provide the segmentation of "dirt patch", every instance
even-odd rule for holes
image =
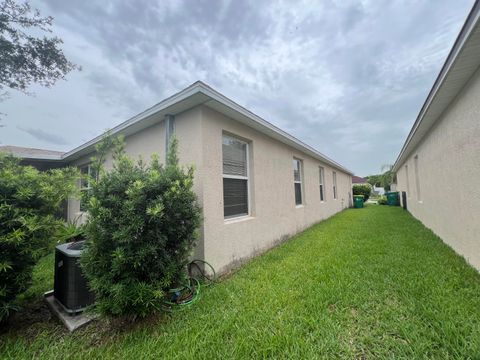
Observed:
[[[24,305],[18,312],[11,316],[4,326],[0,327],[0,335],[12,335],[25,337],[27,339],[34,339],[40,331],[47,329],[51,330],[55,333],[61,332],[68,333],[66,329],[63,330],[63,326],[53,316],[44,302],[40,300],[35,302]]]
[[[53,343],[71,335],[64,325],[51,313],[46,303],[42,301],[38,301],[24,306],[5,323],[0,326],[0,339],[4,336],[15,338],[21,338],[29,343],[34,341],[42,332],[48,332]],[[74,336],[82,339],[89,345],[95,347],[111,343],[116,341],[131,332],[143,328],[155,328],[158,324],[169,321],[169,314],[158,313],[142,318],[123,317],[117,318],[99,318],[74,332]]]

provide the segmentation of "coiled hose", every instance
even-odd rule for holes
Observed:
[[[205,261],[204,260],[196,259],[187,264],[187,270],[188,278],[186,284],[176,288],[168,290],[167,298],[163,302],[163,308],[167,311],[182,310],[194,304],[200,299],[201,289],[202,286],[210,286],[216,279],[216,273],[212,265]],[[209,268],[212,275],[208,275],[208,272],[204,269],[207,267]]]

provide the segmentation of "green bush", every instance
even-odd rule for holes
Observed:
[[[79,173],[73,168],[59,169],[41,172],[30,166],[23,166],[19,164],[19,160],[11,156],[0,153],[0,301],[0,321],[6,320],[11,312],[17,308],[15,302],[17,295],[25,291],[31,283],[33,268],[40,256],[44,255],[53,243],[57,232],[63,227],[63,222],[56,217],[63,201],[76,190],[75,181]]]
[[[116,315],[143,316],[160,309],[167,290],[183,280],[186,264],[194,245],[200,220],[200,211],[193,188],[193,168],[189,167],[186,171],[179,166],[176,154],[176,140],[173,140],[166,166],[162,166],[156,156],[152,157],[151,162],[147,165],[141,161],[134,162],[125,155],[122,141],[116,141],[114,153],[114,165],[112,171],[106,172],[102,168],[98,159],[94,162],[100,177],[92,181],[90,197],[86,205],[89,215],[85,229],[87,241],[87,245],[82,257],[82,266],[91,288],[95,292],[97,310],[103,315]],[[96,151],[103,152],[102,145]]]
[[[372,190],[371,186],[367,184],[363,185],[361,185],[355,184],[357,185],[353,185],[353,195],[363,195],[364,197],[364,201],[366,202],[369,198]]]
[[[378,199],[377,203],[380,205],[387,205],[387,198],[386,196],[382,196]]]

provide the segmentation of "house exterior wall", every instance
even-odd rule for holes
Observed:
[[[407,202],[408,210],[425,225],[431,229],[456,251],[480,271],[480,135],[480,69],[476,73],[450,106],[409,157],[397,170],[397,190],[407,192]]]
[[[350,175],[337,169],[337,200],[333,200],[332,179],[332,168],[305,154],[239,123],[207,107],[202,107],[202,131],[203,157],[201,173],[203,178],[204,256],[220,273],[229,269],[312,225],[348,207],[352,184]],[[223,206],[222,152],[222,137],[223,133],[238,137],[249,143],[250,197],[251,214],[247,217],[225,220]],[[297,207],[295,203],[292,161],[294,157],[303,160],[303,191],[304,205]],[[325,168],[325,185],[326,201],[320,202],[319,177],[319,165]]]
[[[314,224],[349,206],[351,197],[351,176],[327,165],[303,153],[237,122],[205,106],[199,106],[175,116],[175,135],[179,141],[178,153],[180,164],[195,166],[194,188],[203,211],[203,223],[200,229],[200,235],[192,257],[207,260],[220,273],[227,270]],[[222,139],[223,131],[250,141],[250,184],[251,216],[241,219],[224,220],[223,206],[222,151]],[[163,121],[125,139],[125,151],[131,157],[136,158],[140,156],[147,161],[153,153],[159,154],[162,162],[165,158],[165,129]],[[303,192],[304,204],[297,208],[295,204],[292,162],[294,157],[303,160]],[[85,221],[86,214],[80,211],[80,202],[72,198],[69,202],[69,219],[81,223]],[[319,183],[319,166],[323,166],[325,173],[325,202],[320,202]],[[337,172],[337,200],[333,199],[332,171]],[[91,154],[75,161],[71,165],[80,166],[90,163]],[[112,167],[112,157],[108,155],[104,166],[108,169]]]
[[[179,144],[178,154],[180,163],[186,165],[195,164],[199,164],[201,157],[201,149],[198,136],[200,125],[200,108],[196,108],[180,114],[175,117],[175,127]],[[159,122],[143,130],[129,136],[125,138],[125,151],[127,155],[134,159],[141,158],[148,162],[153,154],[158,154],[161,163],[165,161],[165,122],[161,119]],[[86,214],[80,211],[80,203],[79,199],[71,198],[68,203],[68,220],[73,222],[84,223]],[[81,167],[91,162],[92,153],[74,161],[68,165]],[[194,190],[199,196],[201,202],[201,177],[195,176]],[[105,167],[107,170],[112,168],[113,164],[113,160],[111,154],[106,156]]]

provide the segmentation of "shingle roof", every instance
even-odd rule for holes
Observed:
[[[6,145],[4,146],[0,146],[0,152],[6,152],[11,154],[15,156],[27,159],[41,159],[56,160],[60,160],[64,152],[43,149],[31,148],[15,146]]]
[[[352,176],[352,183],[354,184],[358,184],[367,183],[368,181],[367,179],[357,176]]]

